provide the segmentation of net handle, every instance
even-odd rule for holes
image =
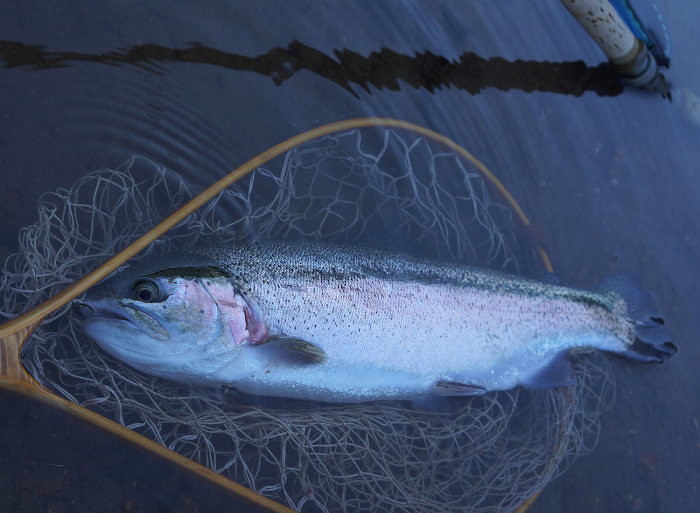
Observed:
[[[372,126],[379,126],[406,129],[437,141],[457,152],[476,166],[485,178],[505,199],[525,226],[529,226],[530,222],[510,194],[492,173],[469,152],[450,139],[432,130],[406,121],[387,118],[360,118],[331,123],[308,131],[291,138],[261,153],[203,191],[98,268],[39,305],[0,326],[0,388],[33,398],[88,422],[134,445],[163,458],[191,473],[223,489],[232,495],[263,510],[278,513],[292,513],[290,509],[218,474],[98,414],[64,399],[43,388],[20,363],[21,347],[29,336],[43,319],[110,275],[115,270],[147,247],[159,237],[241,178],[270,160],[304,143],[335,132]],[[552,268],[542,247],[538,245],[537,250],[544,266],[552,273]]]

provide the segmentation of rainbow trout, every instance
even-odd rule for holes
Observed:
[[[595,348],[645,362],[660,362],[676,351],[648,295],[631,276],[615,276],[604,281],[595,292],[552,285],[495,272],[408,256],[371,248],[318,243],[269,241],[215,246],[134,265],[92,288],[82,302],[84,331],[107,352],[145,373],[193,385],[232,387],[251,394],[335,402],[356,402],[390,399],[413,399],[434,395],[475,395],[522,386],[537,390],[572,384],[569,353],[580,348]]]

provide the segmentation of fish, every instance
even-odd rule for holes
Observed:
[[[478,395],[522,386],[537,391],[574,384],[570,357],[577,351],[597,349],[642,362],[662,362],[677,351],[650,294],[642,289],[639,279],[630,275],[611,276],[592,290],[581,290],[449,262],[426,259],[370,246],[298,241],[261,241],[217,245],[138,262],[90,289],[80,301],[83,331],[108,353],[147,374],[195,386],[228,388],[252,395],[341,403]]]

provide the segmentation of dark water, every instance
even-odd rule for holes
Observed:
[[[547,488],[531,511],[693,511],[700,502],[700,404],[697,293],[699,246],[700,128],[685,120],[679,107],[650,94],[620,89],[602,64],[603,56],[558,2],[503,1],[497,2],[260,2],[232,6],[232,2],[6,2],[0,9],[0,37],[4,68],[0,70],[0,258],[15,250],[18,230],[34,222],[39,194],[68,186],[91,170],[117,166],[136,153],[175,169],[194,183],[207,184],[268,147],[312,127],[343,119],[372,115],[401,118],[434,129],[464,145],[497,175],[544,234],[555,270],[565,284],[585,287],[614,272],[637,272],[658,299],[680,353],[663,366],[648,367],[613,361],[619,392],[614,411],[604,417],[600,446]],[[31,403],[4,394],[0,396],[0,511],[217,511],[234,506],[233,500],[146,456]],[[672,68],[665,73],[674,85],[700,93],[700,69],[696,33],[700,7],[695,2],[655,2],[673,39]],[[651,1],[636,0],[641,14],[655,14]]]

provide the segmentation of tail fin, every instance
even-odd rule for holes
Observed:
[[[670,335],[664,324],[664,320],[658,312],[652,295],[643,289],[639,277],[635,275],[623,274],[607,277],[599,283],[597,288],[600,293],[613,292],[620,296],[625,303],[627,311],[626,316],[636,323],[636,337],[633,343],[622,354],[631,359],[644,362],[662,362],[667,358],[675,354],[677,350],[674,344],[670,340]]]

